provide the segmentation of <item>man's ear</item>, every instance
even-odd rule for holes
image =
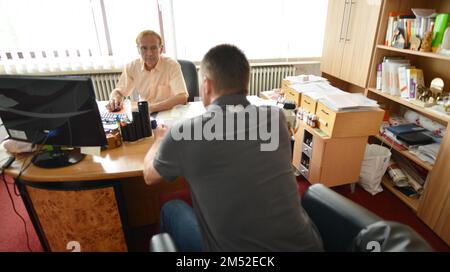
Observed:
[[[205,78],[205,83],[204,81],[205,86],[204,90],[206,94],[211,95],[211,94],[213,90],[213,86],[212,82],[209,78]]]

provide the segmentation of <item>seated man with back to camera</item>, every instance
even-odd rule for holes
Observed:
[[[247,99],[250,67],[247,59],[242,51],[235,46],[226,44],[214,47],[205,55],[201,65],[203,80],[200,94],[207,111],[202,115],[176,123],[170,129],[162,125],[154,130],[155,140],[144,160],[144,179],[149,186],[163,180],[172,181],[178,176],[184,176],[189,185],[193,203],[193,209],[182,200],[173,200],[164,204],[161,213],[161,232],[167,232],[173,237],[179,250],[184,251],[319,251],[323,250],[321,238],[301,204],[296,182],[292,169],[290,156],[291,152],[290,140],[284,115],[278,107],[252,106]]]
[[[187,90],[183,75],[180,66],[176,61],[161,55],[163,50],[162,40],[159,34],[150,30],[145,30],[138,34],[136,41],[137,47],[141,57],[129,63],[125,66],[116,88],[110,93],[110,100],[107,105],[108,111],[117,111],[122,109],[124,97],[131,95],[134,89],[138,91],[141,101],[147,101],[149,106],[149,112],[156,112],[168,110],[179,104],[186,104],[188,96]]]

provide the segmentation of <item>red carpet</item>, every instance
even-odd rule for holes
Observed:
[[[358,186],[353,194],[350,191],[350,186],[346,185],[332,188],[337,192],[344,196],[365,207],[386,220],[391,220],[400,222],[410,226],[430,243],[431,246],[437,251],[450,252],[450,247],[436,235],[404,204],[391,193],[386,190],[374,196],[371,195]],[[20,218],[14,212],[3,181],[0,178],[0,223],[2,230],[0,233],[0,252],[12,251],[13,252],[28,252],[27,242],[24,225]],[[33,252],[42,251],[42,248],[20,197],[15,195],[13,185],[9,184],[10,190],[13,196],[14,202],[18,211],[26,220],[30,246]],[[151,226],[151,228],[133,231],[132,235],[133,243],[138,245],[138,250],[146,251],[149,238],[153,231],[157,230],[157,226]],[[161,201],[164,202],[170,199],[178,198],[190,201],[189,192],[183,191],[161,197]],[[302,195],[310,185],[307,181],[298,178],[299,192]],[[12,179],[7,178],[7,182],[12,183]]]
[[[5,184],[2,178],[0,176],[0,224],[1,228],[0,235],[0,252],[28,252],[30,251],[27,246],[27,241],[24,223],[14,211],[10,198],[6,190]],[[34,252],[39,252],[43,251],[39,240],[21,198],[15,195],[13,181],[11,178],[7,178],[9,191],[10,191],[17,210],[21,216],[25,219],[29,240],[30,249]]]

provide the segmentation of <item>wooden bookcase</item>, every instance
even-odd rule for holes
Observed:
[[[429,86],[432,79],[439,77],[443,79],[445,84],[444,91],[450,92],[450,57],[436,54],[389,47],[384,45],[389,12],[395,11],[404,13],[411,12],[411,8],[433,8],[439,13],[450,13],[450,0],[439,1],[435,0],[386,0],[382,5],[372,58],[366,95],[370,98],[374,99],[385,105],[392,113],[398,113],[401,107],[405,107],[415,111],[445,126],[450,122],[450,116],[415,105],[398,97],[383,93],[375,89],[377,66],[381,62],[384,56],[402,56],[410,60],[412,65],[424,70],[425,85]],[[419,217],[450,245],[450,133],[448,125],[434,166],[422,161],[407,151],[393,150],[401,155],[413,161],[428,171],[427,179],[424,192],[420,199],[414,199],[406,197],[389,184],[387,180],[383,181],[385,187],[391,191],[416,212]],[[383,141],[382,137],[377,137],[379,141]]]

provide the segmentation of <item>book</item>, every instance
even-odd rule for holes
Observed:
[[[398,135],[397,136],[398,139],[402,141],[407,143],[409,145],[424,145],[428,144],[433,143],[433,139],[422,132],[416,131],[417,132],[402,133]]]
[[[402,124],[400,125],[387,127],[386,129],[391,132],[395,135],[397,136],[401,134],[408,133],[416,132],[425,131],[425,129],[413,123],[409,123],[411,124]]]

